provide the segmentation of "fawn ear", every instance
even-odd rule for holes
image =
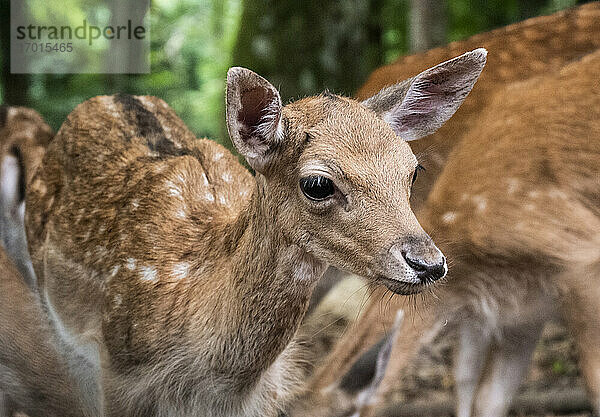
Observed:
[[[282,131],[281,122],[282,106],[279,92],[267,80],[250,70],[239,67],[234,67],[228,70],[227,79],[226,104],[226,115],[228,131],[233,143],[236,148],[245,158],[252,168],[259,172],[263,171],[270,161],[273,151],[282,140]]]
[[[475,84],[486,62],[487,50],[479,48],[433,67],[422,72],[413,78],[385,88],[362,103],[383,118],[401,138],[407,141],[416,140],[433,133],[443,125],[458,109]]]

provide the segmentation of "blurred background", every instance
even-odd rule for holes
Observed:
[[[151,73],[140,75],[98,74],[11,74],[9,58],[10,0],[0,0],[0,59],[2,71],[0,82],[0,102],[33,107],[41,113],[54,129],[58,129],[67,114],[79,103],[92,96],[120,92],[158,96],[167,101],[198,136],[210,137],[229,146],[223,122],[224,81],[227,68],[233,65],[245,66],[264,76],[280,89],[284,101],[317,93],[326,88],[339,94],[352,95],[372,70],[410,52],[424,50],[537,15],[551,13],[583,2],[575,0],[329,0],[151,0]],[[91,0],[63,0],[43,5],[46,10],[52,7],[78,15],[82,5],[88,8],[102,2]]]

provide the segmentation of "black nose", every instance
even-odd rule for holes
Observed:
[[[441,262],[430,264],[423,260],[412,256],[406,252],[401,252],[406,262],[417,274],[417,275],[422,282],[429,282],[437,280],[445,276],[447,270],[445,257],[441,255]]]

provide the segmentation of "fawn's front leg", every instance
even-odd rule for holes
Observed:
[[[371,417],[377,414],[376,409],[382,404],[397,385],[397,380],[423,345],[429,342],[437,335],[446,319],[438,316],[438,310],[435,306],[424,303],[411,311],[406,311],[406,315],[401,329],[395,339],[385,373],[376,391],[366,406],[361,409],[359,415],[362,417]]]

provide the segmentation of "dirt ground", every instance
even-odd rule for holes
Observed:
[[[538,344],[526,379],[520,388],[518,396],[514,401],[512,415],[527,417],[558,416],[572,416],[587,417],[591,416],[589,404],[585,394],[583,383],[577,364],[577,355],[573,342],[562,323],[548,323]],[[449,331],[440,334],[430,346],[424,347],[418,358],[400,379],[397,387],[388,401],[389,405],[385,415],[394,416],[423,415],[448,416],[452,415],[454,383],[451,372],[451,363],[455,336]],[[331,347],[352,321],[356,319],[366,298],[364,284],[356,277],[343,282],[333,289],[306,321],[303,330],[312,335],[312,349],[316,363],[322,360]]]

